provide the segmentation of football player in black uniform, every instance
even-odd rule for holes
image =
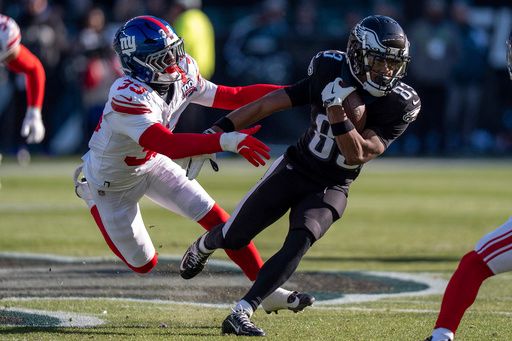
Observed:
[[[393,19],[385,16],[373,15],[362,20],[351,31],[346,53],[334,50],[319,52],[311,61],[306,78],[291,86],[276,91],[229,114],[217,122],[212,129],[228,131],[241,129],[277,111],[297,106],[311,105],[311,125],[295,145],[289,147],[284,155],[277,159],[262,178],[243,199],[226,223],[218,226],[198,239],[186,252],[180,265],[182,278],[191,278],[201,271],[212,252],[218,248],[238,249],[248,244],[257,234],[276,221],[290,209],[288,234],[281,249],[265,263],[252,287],[222,324],[222,333],[259,336],[266,334],[250,321],[250,317],[264,298],[281,285],[293,274],[303,256],[315,241],[322,237],[332,224],[341,217],[346,207],[349,187],[359,174],[363,164],[380,155],[416,118],[420,109],[420,100],[413,88],[401,82],[409,62],[409,42],[401,26]],[[354,91],[362,98],[366,106],[366,124],[361,133],[357,131],[341,106],[344,99]],[[296,305],[313,304],[313,298],[308,303],[297,300]]]

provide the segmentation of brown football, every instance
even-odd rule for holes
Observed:
[[[364,103],[358,93],[354,91],[347,97],[345,99],[342,104],[346,114],[353,124],[358,132],[362,132],[364,129],[366,121],[366,108]]]

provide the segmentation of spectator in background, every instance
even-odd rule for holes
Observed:
[[[0,65],[6,66],[10,71],[24,75],[26,84],[26,109],[24,118],[21,127],[21,136],[26,139],[26,143],[40,143],[43,139],[45,135],[45,128],[43,124],[41,113],[45,88],[45,71],[39,59],[30,52],[21,42],[21,36],[20,29],[16,22],[11,18],[4,15],[0,14]]]
[[[472,145],[472,135],[477,125],[482,93],[482,86],[487,65],[486,61],[488,38],[484,31],[473,26],[469,20],[469,5],[464,1],[459,0],[453,3],[451,12],[457,35],[455,60],[449,80],[447,108],[444,134],[446,138],[446,151],[459,153],[462,146],[462,151],[469,151]]]
[[[401,21],[402,15],[402,10],[398,5],[396,2],[393,2],[389,0],[376,0],[373,5],[373,8],[372,12],[376,14],[383,15],[395,18],[396,20]]]
[[[169,9],[168,14],[168,18],[171,24],[175,29],[177,34],[185,41],[187,51],[196,61],[201,74],[205,79],[210,80],[215,70],[215,38],[213,26],[208,17],[201,9],[202,4],[202,0],[175,0]],[[208,127],[206,109],[200,106],[193,105],[186,108],[186,112],[177,128],[177,131],[199,132]]]
[[[47,0],[28,0],[24,2],[23,11],[17,20],[23,33],[24,41],[25,46],[39,58],[46,72],[47,80],[46,85],[48,89],[59,89],[59,91],[47,91],[44,99],[46,111],[46,133],[47,137],[44,142],[46,148],[50,141],[64,120],[68,113],[63,110],[63,103],[66,99],[65,92],[67,88],[63,70],[64,62],[69,49],[69,41],[66,27],[62,19],[63,16],[61,7],[54,7],[49,5]],[[15,96],[22,97],[26,89],[19,89]],[[19,107],[16,112],[20,112]],[[24,148],[20,149],[23,153]]]
[[[265,0],[260,6],[255,13],[241,19],[234,24],[224,50],[224,55],[228,65],[227,74],[238,82],[249,83],[269,82],[276,84],[286,84],[291,80],[289,71],[293,62],[285,45],[290,33],[286,17],[287,2],[283,0]]]
[[[204,78],[210,80],[213,75],[215,68],[215,38],[213,26],[208,17],[201,9],[202,0],[175,0],[170,12],[171,20],[178,35],[182,37],[187,45],[186,47],[189,54],[196,60]]]
[[[445,120],[447,82],[451,76],[456,57],[456,35],[454,26],[448,21],[445,13],[446,5],[444,0],[427,0],[424,9],[424,14],[416,21],[412,23],[410,30],[410,40],[414,42],[411,46],[411,58],[416,61],[410,65],[409,74],[416,86],[418,94],[422,97],[422,109],[424,114],[412,131],[419,139],[419,144],[415,150],[410,150],[405,152],[417,152],[431,154],[440,153],[443,145],[442,136],[443,130],[442,125]],[[414,146],[413,141],[406,141],[406,145],[410,147]],[[408,139],[413,135],[408,134]]]
[[[81,84],[82,90],[82,102],[84,110],[84,142],[87,141],[92,134],[103,111],[104,104],[108,97],[109,89],[114,80],[122,74],[119,65],[118,61],[113,52],[111,47],[110,38],[107,34],[105,27],[105,13],[100,7],[93,7],[88,12],[86,16],[84,28],[79,32],[79,40],[80,50],[84,59],[82,73],[83,75]]]

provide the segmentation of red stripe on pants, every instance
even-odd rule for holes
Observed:
[[[95,204],[90,210],[91,213],[105,240],[110,248],[116,256],[118,256],[129,268],[138,273],[147,273],[151,271],[156,265],[158,261],[158,257],[157,252],[149,262],[144,265],[140,267],[135,267],[128,263],[114,244],[110,238],[104,226],[100,214]]]

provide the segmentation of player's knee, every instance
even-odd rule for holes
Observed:
[[[144,275],[149,273],[156,265],[158,261],[158,255],[155,253],[154,257],[147,263],[145,265],[138,267],[133,266],[129,264],[128,265],[133,271],[140,275]]]
[[[481,274],[485,277],[489,277],[495,275],[491,269],[485,261],[481,255],[474,251],[470,251],[462,257],[457,270],[460,271],[464,271],[470,273],[477,272]]]
[[[316,239],[313,233],[309,229],[305,228],[298,229],[291,229],[285,241],[286,244],[292,244],[297,250],[299,252],[305,253],[309,248],[314,243]]]

